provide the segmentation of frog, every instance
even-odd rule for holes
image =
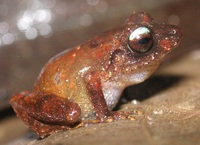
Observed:
[[[131,112],[113,111],[113,109],[117,104],[119,102],[122,91],[128,86],[137,84],[142,82],[149,78],[157,69],[167,54],[177,47],[182,37],[182,32],[177,26],[162,23],[158,23],[146,12],[132,12],[129,18],[121,25],[96,36],[89,40],[71,49],[68,49],[55,56],[48,61],[41,71],[33,86],[32,90],[23,91],[12,96],[10,100],[11,105],[19,118],[41,138],[46,137],[56,132],[73,129],[85,122],[95,123],[112,121],[116,120],[129,118]]]

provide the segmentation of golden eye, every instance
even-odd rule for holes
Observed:
[[[131,51],[140,53],[144,53],[151,49],[152,45],[153,45],[153,41],[152,34],[149,28],[145,27],[140,27],[136,29],[130,34],[128,41],[128,46]]]

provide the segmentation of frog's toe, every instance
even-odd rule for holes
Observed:
[[[120,120],[124,119],[135,120],[135,116],[138,115],[135,111],[113,111],[112,114],[112,118],[113,116],[114,120]]]

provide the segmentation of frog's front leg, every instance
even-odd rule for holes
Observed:
[[[97,120],[100,120],[102,122],[106,122],[108,118],[109,119],[113,119],[115,120],[128,118],[134,113],[132,112],[113,111],[110,111],[107,106],[106,101],[103,94],[101,80],[98,73],[93,72],[88,74],[87,74],[85,78],[86,86],[91,101],[93,105],[94,109],[96,113]],[[114,95],[113,97],[115,97]]]
[[[99,77],[99,74],[98,74],[94,72],[87,74],[85,78],[86,86],[90,99],[93,105],[94,109],[95,110],[97,119],[102,120],[100,121],[104,121],[108,116],[111,116],[111,113],[108,108],[105,100],[104,97],[101,86],[101,81]]]
[[[22,119],[25,123],[27,125],[33,130],[42,138],[52,133],[52,132],[56,132],[62,130],[70,129],[71,126],[76,125],[79,121],[80,123],[80,117],[81,111],[79,106],[75,103],[71,102],[68,100],[64,99],[52,94],[46,94],[38,92],[31,92],[25,91],[18,94],[11,98],[10,103],[14,109],[18,117]]]

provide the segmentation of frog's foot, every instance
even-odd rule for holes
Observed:
[[[33,130],[42,138],[52,133],[53,132],[57,132],[57,131],[69,129],[70,127],[74,126],[80,122],[81,109],[80,108],[77,104],[66,99],[64,99],[52,94],[47,94],[36,92],[31,92],[25,91],[23,92],[15,95],[11,98],[10,103],[14,109],[18,117],[22,119],[26,125],[30,127]]]
[[[100,122],[112,122],[118,120],[125,120],[123,119],[131,120],[135,120],[135,116],[138,115],[134,112],[136,111],[111,111],[109,116],[105,116],[104,118],[101,118]]]
[[[114,111],[110,113],[112,114],[111,117],[112,118],[115,120],[123,120],[124,119],[135,120],[135,116],[138,115],[135,111]],[[110,116],[106,117],[108,118],[109,121]]]
[[[50,135],[50,134],[62,131],[71,129],[72,125],[70,128],[70,126],[62,125],[48,124],[44,123],[32,118],[29,116],[27,117],[29,122],[28,121],[28,125],[40,138],[44,138]]]
[[[111,114],[108,116],[104,116],[103,118],[99,119],[99,118],[91,120],[85,120],[81,121],[81,123],[76,126],[76,128],[84,126],[86,126],[97,123],[107,123],[112,122],[118,120],[135,120],[135,116],[141,114],[136,111],[114,111],[109,113]]]

